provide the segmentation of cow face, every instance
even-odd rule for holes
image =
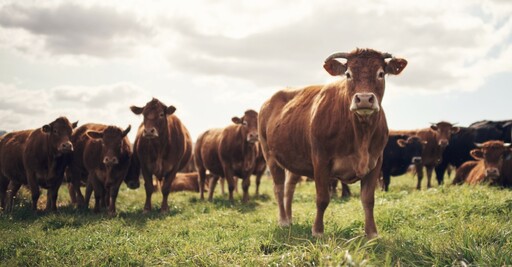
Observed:
[[[387,62],[385,59],[391,57],[391,55],[373,50],[369,49],[358,49],[350,53],[336,53],[327,58],[324,65],[325,70],[330,74],[334,76],[341,75],[345,75],[347,88],[351,101],[350,110],[361,116],[367,116],[379,112],[385,88],[385,74],[390,74],[397,75],[406,67],[407,63],[406,59],[397,58],[393,58]],[[334,59],[337,58],[344,58],[348,61],[344,64]]]
[[[71,124],[66,117],[59,117],[54,121],[49,124],[43,126],[42,129],[43,132],[48,135],[50,144],[51,147],[60,154],[65,153],[69,153],[73,151],[73,146],[70,139],[73,129],[77,127],[78,121]]]
[[[476,142],[477,149],[470,150],[470,155],[477,160],[482,160],[484,163],[485,172],[484,173],[486,178],[492,183],[496,182],[500,175],[500,170],[501,170],[504,158],[509,158],[512,152],[510,149],[510,143],[504,143],[501,141],[488,141],[482,144]]]
[[[258,141],[258,124],[257,120],[258,118],[258,114],[256,111],[252,110],[247,110],[242,118],[234,117],[233,116],[232,120],[235,124],[239,124],[241,127],[242,135],[246,137],[246,141],[250,143],[254,143]]]
[[[453,126],[451,123],[447,122],[438,122],[440,123],[433,124],[431,125],[431,129],[437,133],[436,136],[436,140],[439,146],[443,147],[444,148],[449,145],[449,141],[452,134],[455,134],[459,132],[460,128],[458,127]]]
[[[159,137],[162,133],[167,132],[168,123],[167,122],[167,116],[172,115],[176,109],[173,105],[168,107],[158,100],[158,99],[154,98],[143,107],[130,106],[130,108],[134,114],[138,115],[143,114],[144,117],[143,122],[144,127],[143,128],[142,137],[150,139]]]
[[[410,158],[411,160],[411,164],[421,164],[422,160],[421,154],[422,156],[423,147],[426,143],[426,141],[422,141],[420,137],[414,136],[412,136],[406,139],[399,139],[396,141],[399,147],[400,147],[404,150],[404,154],[405,158]]]
[[[120,163],[119,162],[122,152],[123,141],[126,136],[129,132],[131,128],[131,124],[124,130],[114,126],[108,126],[105,130],[101,131],[89,131],[85,133],[92,139],[100,140],[102,145],[101,156],[102,161],[108,169]]]

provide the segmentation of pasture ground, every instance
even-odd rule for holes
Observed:
[[[61,187],[59,198],[60,207],[58,213],[31,212],[28,191],[23,191],[12,214],[0,214],[0,266],[153,266],[157,265],[182,266],[393,266],[493,266],[512,265],[512,191],[482,186],[436,186],[429,190],[415,191],[416,179],[409,174],[391,179],[390,193],[376,192],[375,216],[380,238],[368,242],[364,237],[363,213],[359,197],[359,184],[351,185],[353,197],[343,200],[339,198],[332,200],[325,214],[325,236],[317,240],[310,235],[315,212],[315,189],[313,183],[302,183],[297,187],[294,203],[294,224],[290,227],[277,227],[277,207],[274,199],[271,180],[263,178],[261,191],[262,195],[246,204],[241,204],[241,193],[232,204],[221,194],[218,186],[213,203],[199,201],[198,193],[184,192],[171,194],[171,211],[164,215],[158,213],[162,194],[153,194],[154,211],[143,216],[144,189],[130,190],[123,185],[118,201],[118,215],[110,219],[105,213],[95,214],[90,211],[77,211],[70,206],[66,186]],[[250,191],[252,196],[254,189],[254,181]]]

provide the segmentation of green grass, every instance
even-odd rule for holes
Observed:
[[[123,186],[118,201],[118,216],[110,219],[105,213],[97,214],[87,211],[76,211],[70,206],[66,188],[62,186],[59,198],[60,207],[58,213],[31,212],[28,192],[23,192],[12,214],[0,214],[0,266],[82,266],[152,266],[156,265],[187,266],[383,266],[499,266],[512,264],[512,191],[481,186],[436,187],[430,190],[415,191],[415,178],[406,175],[392,179],[389,193],[376,191],[375,215],[380,238],[368,242],[364,237],[363,213],[359,198],[358,185],[350,185],[354,196],[348,200],[334,199],[326,211],[324,238],[316,239],[311,236],[311,227],[315,212],[314,183],[302,183],[297,188],[294,203],[294,224],[290,227],[277,227],[277,209],[273,195],[271,179],[264,179],[261,190],[262,196],[245,204],[241,204],[241,196],[237,195],[233,204],[227,201],[218,188],[213,203],[199,201],[198,193],[184,192],[171,195],[170,212],[164,216],[158,213],[161,197],[160,192],[153,195],[154,211],[143,216],[144,189],[130,190]]]

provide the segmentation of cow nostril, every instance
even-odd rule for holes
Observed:
[[[355,101],[356,103],[360,103],[361,101],[361,100],[357,94],[355,97]]]
[[[374,96],[372,95],[371,95],[368,101],[369,101],[369,103],[373,104],[374,100]]]

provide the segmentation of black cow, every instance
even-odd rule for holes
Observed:
[[[383,174],[383,189],[388,192],[390,181],[390,176],[394,176],[403,175],[411,164],[420,164],[422,160],[421,156],[422,154],[423,146],[426,142],[421,140],[418,136],[411,136],[399,134],[394,134],[391,132],[389,136],[388,141],[384,150],[383,155],[382,176]]]

